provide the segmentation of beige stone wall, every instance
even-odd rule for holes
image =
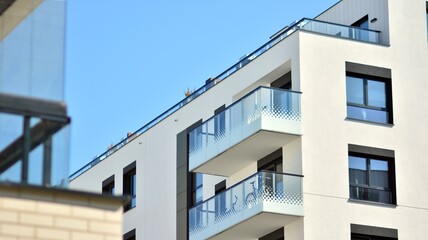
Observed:
[[[8,196],[0,196],[0,240],[25,239],[38,239],[84,240],[88,239],[93,240],[122,240],[122,207],[121,202],[117,200],[113,201],[104,199],[100,196],[88,196],[80,193],[63,195],[53,191],[51,193],[39,192],[37,194],[25,192],[13,191],[0,191],[0,195],[10,195]]]

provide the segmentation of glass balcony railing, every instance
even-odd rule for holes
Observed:
[[[306,18],[301,20],[297,23],[299,28],[304,30],[337,37],[351,39],[365,42],[378,43],[380,42],[380,31],[358,28],[360,27],[355,27],[326,22],[322,21],[307,19]]]
[[[296,92],[279,89],[263,87],[259,87],[230,106],[220,113],[209,119],[200,126],[193,130],[189,134],[189,169],[192,170],[261,130],[266,130],[276,132],[288,133],[298,135],[300,134],[300,122],[301,118],[300,105],[300,93]]]
[[[260,171],[222,192],[194,207],[189,210],[189,224],[188,229],[190,239],[206,239],[242,222],[251,218],[256,217],[261,213],[265,211],[270,213],[295,216],[303,216],[302,176],[289,174],[266,171]],[[264,222],[264,219],[259,220]]]

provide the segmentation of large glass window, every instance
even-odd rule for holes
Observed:
[[[378,156],[367,155],[359,153],[354,153],[350,152],[348,157],[349,169],[350,199],[354,199],[378,202],[389,204],[395,204],[395,196],[393,183],[394,171],[393,160]]]
[[[348,118],[357,119],[381,123],[392,123],[392,107],[390,82],[389,80],[358,75],[347,74],[346,81],[347,105],[347,114]]]

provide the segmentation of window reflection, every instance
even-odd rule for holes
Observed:
[[[346,81],[347,105],[347,114],[348,118],[359,119],[373,122],[386,123],[392,123],[391,106],[390,100],[391,96],[390,88],[386,81],[371,79],[365,77],[347,76]]]
[[[388,160],[378,159],[368,155],[366,156],[362,154],[350,154],[348,158],[349,168],[350,199],[354,199],[378,202],[390,204],[393,203],[392,181],[391,180],[393,173],[390,167],[390,163]]]

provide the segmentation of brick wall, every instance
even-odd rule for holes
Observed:
[[[69,191],[65,194],[60,192],[64,190],[59,190],[37,192],[33,190],[29,192],[20,190],[16,191],[9,189],[5,191],[0,188],[0,207],[0,240],[19,239],[41,239],[45,240],[50,239],[77,240],[122,240],[122,202],[116,198],[104,199],[102,196],[94,194],[90,195]]]

